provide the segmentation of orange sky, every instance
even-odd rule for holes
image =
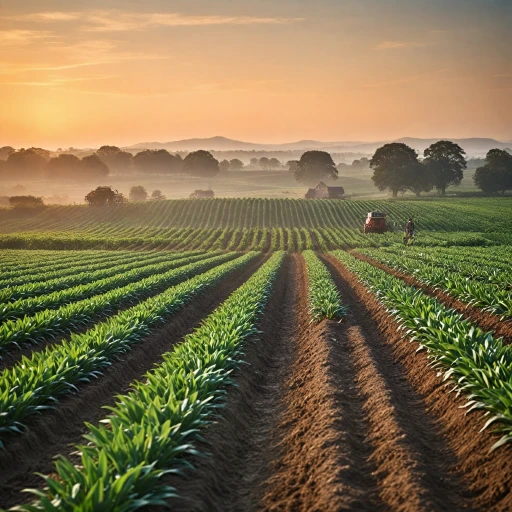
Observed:
[[[512,17],[511,0],[289,0],[149,1],[0,0],[0,146],[92,147],[107,143],[121,145],[147,141],[161,141],[218,135],[256,142],[282,142],[300,139],[337,140],[382,140],[405,136],[428,137],[458,137],[485,136],[512,141],[512,40],[509,28]]]

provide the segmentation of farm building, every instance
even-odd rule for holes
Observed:
[[[319,182],[315,188],[310,188],[305,195],[306,199],[322,198],[329,199],[342,199],[344,194],[344,187],[331,187],[327,186],[324,182]]]

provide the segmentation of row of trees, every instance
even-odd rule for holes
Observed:
[[[219,171],[219,163],[210,152],[201,150],[189,153],[183,160],[180,155],[173,155],[165,150],[144,150],[133,156],[112,146],[103,146],[94,154],[80,158],[71,154],[64,153],[52,158],[50,152],[41,148],[22,149],[15,151],[3,151],[8,156],[6,160],[0,159],[0,176],[18,180],[38,180],[42,179],[57,180],[87,180],[104,178],[109,175],[110,170],[118,171],[131,160],[140,172],[163,174],[185,173],[192,176],[207,177],[214,177]],[[236,159],[228,163],[232,166],[243,164]]]
[[[395,198],[399,192],[412,191],[418,196],[423,192],[428,192],[435,188],[443,197],[448,186],[459,186],[462,180],[463,173],[467,166],[464,150],[458,145],[450,141],[442,140],[431,145],[423,151],[423,160],[419,161],[417,152],[405,144],[401,143],[395,143],[387,144],[378,149],[370,161],[370,166],[374,171],[372,180],[379,190],[390,190]],[[492,149],[487,154],[484,166],[478,168],[473,178],[475,185],[488,194],[503,193],[508,190],[512,190],[512,155],[504,150]]]

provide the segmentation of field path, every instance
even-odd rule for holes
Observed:
[[[41,487],[42,480],[34,472],[48,474],[53,471],[53,457],[58,454],[69,455],[74,445],[83,442],[82,435],[85,431],[84,422],[96,423],[108,413],[102,406],[114,404],[116,396],[125,392],[133,380],[141,379],[145,373],[161,360],[162,355],[172,349],[173,345],[181,341],[185,335],[197,327],[200,321],[224,301],[233,291],[244,283],[260,266],[266,258],[262,256],[257,258],[246,266],[231,274],[212,289],[203,294],[172,316],[167,323],[157,329],[140,343],[134,346],[96,380],[80,386],[80,392],[63,398],[57,403],[55,410],[45,412],[28,423],[29,430],[26,434],[6,440],[6,449],[0,451],[0,506],[7,507],[20,503],[20,491],[27,487]]]

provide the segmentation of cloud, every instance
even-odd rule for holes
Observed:
[[[8,74],[13,75],[30,72],[47,72],[69,70],[78,68],[132,61],[137,60],[153,60],[168,59],[171,57],[143,52],[133,52],[119,51],[117,42],[109,40],[90,40],[71,44],[65,44],[61,41],[52,48],[52,52],[58,52],[59,57],[56,63],[35,63],[30,65],[18,63],[0,62],[0,74]],[[67,60],[65,56],[69,56]],[[69,58],[70,62],[66,62]]]
[[[41,12],[1,18],[12,21],[37,22],[64,21],[80,21],[84,23],[82,30],[93,32],[112,32],[139,31],[158,26],[176,27],[181,26],[235,25],[268,24],[283,24],[301,21],[303,18],[264,17],[248,16],[217,16],[213,15],[197,16],[185,15],[177,13],[149,13],[127,12],[116,10],[94,10],[79,12]]]
[[[14,29],[10,30],[0,30],[0,45],[27,44],[44,41],[50,39],[54,39],[58,37],[49,31],[33,30]]]
[[[27,21],[31,22],[46,21],[67,21],[79,19],[81,17],[81,13],[77,12],[69,12],[52,11],[48,12],[43,12],[20,15],[6,16],[2,17],[2,19],[13,21]]]
[[[283,24],[295,22],[301,20],[301,18],[283,18],[261,17],[239,16],[190,16],[174,13],[169,14],[161,13],[150,13],[146,14],[132,13],[106,12],[101,12],[89,15],[86,19],[92,26],[86,27],[85,30],[92,31],[128,31],[143,30],[153,26],[165,26],[169,27],[188,26],[231,25],[272,24]]]
[[[383,41],[376,46],[375,49],[380,50],[396,49],[403,48],[425,47],[430,45],[432,43],[424,43],[408,41],[391,41]]]
[[[38,86],[53,86],[51,87],[59,86],[71,83],[88,81],[101,80],[105,79],[112,78],[113,75],[105,75],[103,76],[79,77],[51,76],[50,76],[43,80],[37,81],[18,81],[0,82],[0,85],[15,85]]]

